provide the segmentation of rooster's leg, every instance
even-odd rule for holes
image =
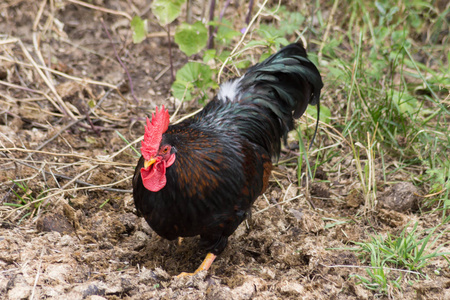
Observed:
[[[211,253],[208,253],[205,258],[201,265],[198,267],[196,271],[192,273],[188,273],[184,272],[180,273],[177,277],[191,276],[195,275],[200,272],[206,270],[208,270],[213,262],[217,256]]]

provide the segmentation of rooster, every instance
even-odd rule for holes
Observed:
[[[288,132],[294,128],[294,119],[301,117],[309,104],[319,104],[320,91],[323,85],[319,71],[313,63],[307,59],[306,52],[301,44],[295,43],[285,47],[264,61],[249,68],[245,74],[222,84],[216,97],[206,105],[200,113],[178,124],[169,126],[169,113],[163,106],[153,114],[150,122],[147,117],[144,138],[141,147],[141,157],[136,167],[132,183],[134,200],[137,210],[157,234],[169,240],[200,235],[201,242],[208,252],[202,264],[194,273],[181,273],[180,276],[193,275],[209,268],[214,260],[226,247],[228,238],[245,219],[249,213],[253,202],[267,189],[273,161],[279,157],[282,140],[286,141]]]

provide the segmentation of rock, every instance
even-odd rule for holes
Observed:
[[[387,189],[385,192],[381,193],[380,192],[379,203],[385,208],[394,210],[398,212],[404,212],[412,210],[416,210],[418,207],[418,197],[417,195],[418,191],[416,187],[410,182],[400,182]]]
[[[98,286],[99,285],[93,284],[89,284],[83,291],[83,297],[85,297],[95,295],[105,295],[105,289]]]
[[[364,198],[360,191],[356,190],[353,190],[347,195],[346,200],[346,205],[350,207],[356,208],[360,206],[360,205],[364,203]]]
[[[107,300],[107,299],[101,296],[95,295],[90,295],[92,296],[89,296],[85,299],[88,300]]]
[[[300,284],[296,282],[295,282],[284,281],[279,284],[279,291],[284,294],[299,295],[303,294],[304,292],[304,287]]]
[[[56,281],[61,282],[66,282],[68,276],[71,272],[72,271],[72,267],[68,264],[50,264],[46,269],[45,273],[46,273],[48,277]]]
[[[265,281],[259,278],[251,276],[249,276],[243,285],[237,287],[232,290],[231,292],[233,296],[233,299],[252,299],[253,296],[260,290],[264,288],[266,284]]]
[[[133,235],[133,238],[135,242],[133,244],[133,248],[136,252],[137,251],[145,247],[146,243],[147,245],[149,241],[149,238],[147,234],[142,231],[135,231]]]
[[[73,227],[69,222],[66,217],[58,213],[54,213],[52,214],[47,214],[43,216],[38,219],[36,227],[39,232],[50,232],[55,231],[61,233],[70,233],[74,231]]]
[[[138,218],[135,214],[131,213],[125,213],[118,216],[119,221],[125,226],[125,231],[128,233],[130,233],[135,230],[137,222],[138,222]]]
[[[10,279],[7,285],[7,290],[9,289],[8,293],[8,297],[7,299],[11,300],[15,300],[28,299],[31,295],[32,291],[32,287],[27,281],[25,277],[21,274],[17,274]]]
[[[311,196],[324,199],[330,198],[330,192],[328,187],[323,183],[313,183],[311,184],[311,188],[310,190]]]

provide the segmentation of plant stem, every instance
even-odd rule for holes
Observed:
[[[214,46],[214,26],[210,25],[208,29],[209,38],[208,40],[207,49],[212,49]],[[214,17],[215,4],[215,0],[211,0],[210,5],[209,17],[209,21],[213,21]]]
[[[170,24],[168,24],[167,27],[168,44],[169,54],[170,72],[171,76],[171,81],[174,82],[175,80],[174,70],[173,66],[172,53],[172,48],[170,34]]]

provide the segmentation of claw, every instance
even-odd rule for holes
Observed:
[[[208,270],[213,262],[217,256],[211,253],[208,253],[205,258],[201,265],[197,268],[197,270],[192,273],[183,272],[178,275],[177,274],[177,278],[189,276],[193,276],[202,271],[207,270]]]

